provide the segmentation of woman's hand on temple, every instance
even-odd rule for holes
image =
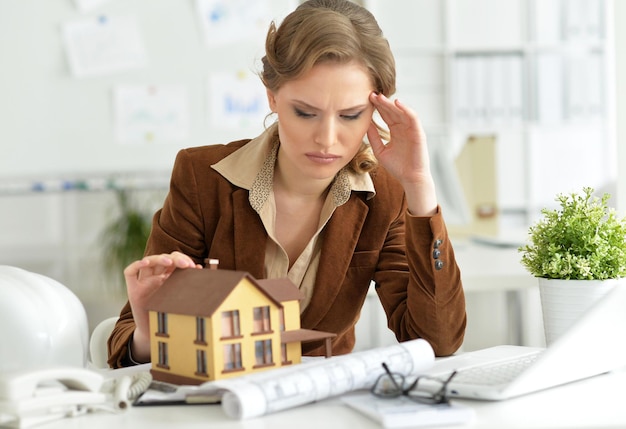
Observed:
[[[384,143],[374,123],[370,125],[367,134],[372,150],[381,165],[391,173],[404,186],[410,213],[417,216],[433,215],[437,209],[437,202],[433,178],[431,172],[426,136],[417,115],[414,111],[397,100],[393,101],[381,94],[371,93],[370,100],[388,127],[390,135],[389,143]]]

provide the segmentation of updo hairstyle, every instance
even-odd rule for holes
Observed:
[[[262,59],[261,79],[266,88],[274,92],[287,82],[297,79],[306,74],[317,64],[332,62],[343,64],[354,62],[363,66],[369,73],[375,91],[388,97],[395,93],[396,75],[394,58],[388,43],[373,15],[366,9],[348,0],[309,0],[299,6],[283,20],[278,28],[272,21],[267,35],[265,47],[265,55]],[[362,173],[372,171],[378,164],[369,146],[364,142],[356,156],[349,165],[355,172]],[[387,133],[377,125],[385,138]]]

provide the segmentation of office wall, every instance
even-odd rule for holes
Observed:
[[[88,311],[90,328],[103,318],[117,314],[125,299],[125,289],[102,270],[100,242],[102,229],[118,213],[114,194],[108,190],[109,179],[114,178],[116,185],[133,189],[133,199],[148,214],[161,206],[175,153],[182,147],[219,143],[257,135],[263,126],[261,119],[267,113],[264,91],[256,73],[263,49],[265,33],[271,19],[279,20],[296,5],[297,0],[230,0],[223,2],[205,0],[0,0],[0,264],[14,265],[49,276],[68,286],[80,297]],[[117,90],[128,89],[125,101],[136,109],[122,118],[135,119],[133,126],[119,127],[120,106],[115,103]],[[124,49],[134,41],[128,27],[110,27],[130,19],[143,49]],[[84,48],[70,58],[63,31],[72,28],[75,45]],[[155,116],[170,112],[183,113],[174,132],[167,128],[168,118]],[[151,90],[159,94],[174,89],[156,107],[146,100]],[[201,18],[212,12],[215,32],[207,32]],[[264,17],[263,22],[246,25],[255,15]],[[89,9],[80,9],[79,4],[101,4]],[[178,110],[166,110],[173,103],[181,103]],[[69,59],[82,59],[79,69]],[[103,29],[102,33],[93,33],[94,27]],[[144,57],[129,54],[143,51]]]
[[[254,75],[262,52],[267,25],[271,19],[280,19],[295,4],[295,0],[270,0],[252,3],[233,0],[232,7],[217,7],[218,2],[205,1],[206,10],[216,3],[213,20],[225,22],[247,17],[246,10],[262,9],[266,19],[257,35],[240,24],[232,34],[245,33],[246,39],[229,41],[213,37],[213,42],[206,37],[195,0],[110,0],[84,12],[76,6],[86,0],[0,0],[0,50],[2,61],[0,84],[0,129],[2,152],[0,159],[0,178],[109,173],[110,172],[169,171],[176,151],[182,147],[224,142],[257,134],[263,128],[259,121],[227,125],[211,122],[211,100],[207,89],[210,76],[252,78],[259,89],[263,87]],[[173,136],[147,138],[121,142],[116,131],[116,116],[119,112],[114,103],[114,91],[125,86],[163,90],[174,86],[183,94],[186,124]],[[93,34],[89,28],[78,28],[79,23],[96,23],[102,28],[111,28],[124,19],[133,20],[145,55],[142,65],[105,72],[74,72],[69,63],[63,30],[73,29],[74,43],[88,52],[80,52],[74,57],[95,66],[97,61],[108,60],[110,66],[123,62],[121,56],[130,53],[122,46],[132,43],[132,35],[125,32]],[[267,110],[265,101],[246,100],[246,107],[264,115]],[[163,126],[166,119],[162,118],[157,126]]]

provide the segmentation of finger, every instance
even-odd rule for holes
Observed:
[[[408,106],[401,102],[400,100],[396,99],[395,99],[393,103],[395,106],[403,112],[412,116],[416,116],[415,112]]]
[[[124,269],[123,273],[126,278],[137,278],[141,270],[142,269],[147,267],[151,264],[148,258],[144,258],[134,262],[130,264]]]
[[[174,265],[178,268],[192,268],[199,264],[196,264],[193,259],[187,255],[183,253],[178,251],[173,251],[169,256],[172,260]]]
[[[415,111],[397,99],[392,101],[383,95],[377,95],[373,101],[381,117],[390,128],[396,125],[402,125],[409,129],[414,128],[420,130],[421,126],[419,119]]]
[[[417,125],[417,127],[421,129],[421,123],[418,115],[413,109],[396,99],[394,103],[398,109],[399,109],[408,117]]]
[[[130,264],[124,271],[124,275],[127,280],[132,279],[141,279],[147,276],[157,276],[166,272],[173,264],[173,262],[169,255],[164,254],[162,255],[155,255],[147,256]],[[174,267],[170,269],[176,268]]]
[[[175,251],[169,254],[163,254],[147,256],[144,259],[148,261],[148,265],[153,267],[155,272],[158,273],[172,271],[177,268],[185,268],[194,267],[196,264],[190,257],[178,251]]]
[[[373,94],[370,98],[380,115],[383,120],[389,125],[390,125],[402,122],[405,115],[402,109],[389,99],[381,94]]]
[[[384,150],[384,144],[376,126],[372,121],[367,131],[367,135],[371,148],[373,152],[376,157]]]

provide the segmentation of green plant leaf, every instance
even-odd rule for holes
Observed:
[[[521,263],[533,276],[557,279],[603,279],[624,277],[626,273],[626,221],[617,217],[614,209],[608,207],[609,194],[605,194],[600,198],[593,196],[593,188],[585,187],[582,194],[558,194],[555,200],[561,205],[559,209],[550,210],[543,208],[542,213],[543,217],[529,228],[529,243],[519,248],[522,255]]]
[[[149,214],[137,208],[133,202],[128,190],[115,189],[116,199],[119,211],[119,215],[107,224],[103,229],[100,235],[100,241],[103,253],[103,262],[107,274],[111,279],[124,285],[123,269],[130,263],[143,257],[146,244],[151,228],[151,219]]]

